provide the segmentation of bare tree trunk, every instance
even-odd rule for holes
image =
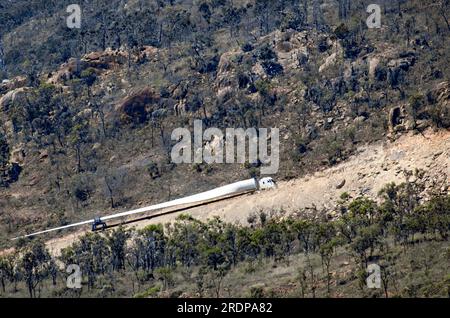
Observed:
[[[446,24],[449,31],[450,31],[450,24],[448,19],[445,13],[445,10],[444,5],[441,1],[441,5],[440,10],[441,15],[445,21]]]
[[[0,70],[4,70],[6,66],[4,59],[4,53],[2,41],[0,38]]]

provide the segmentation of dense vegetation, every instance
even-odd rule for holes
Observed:
[[[318,167],[340,163],[359,146],[407,130],[422,131],[428,127],[449,128],[448,42],[450,31],[447,24],[448,1],[430,2],[428,6],[421,1],[382,1],[382,29],[368,29],[365,23],[367,1],[268,1],[264,0],[246,1],[83,1],[82,29],[68,29],[65,23],[67,1],[30,1],[14,0],[0,6],[1,78],[8,78],[9,82],[0,86],[0,214],[1,224],[0,244],[7,245],[6,236],[93,216],[99,210],[124,208],[168,199],[207,189],[230,180],[237,180],[260,174],[258,164],[210,165],[178,165],[171,163],[168,154],[174,142],[170,140],[170,131],[176,127],[192,127],[193,119],[202,119],[205,127],[279,127],[282,138],[278,179],[297,177],[315,171]]]
[[[63,251],[57,259],[52,258],[41,242],[19,242],[17,252],[0,258],[0,281],[3,295],[22,296],[27,289],[30,297],[49,296],[77,297],[82,296],[211,296],[291,296],[314,297],[339,296],[412,297],[446,297],[450,295],[450,280],[448,269],[450,254],[448,242],[450,227],[450,197],[434,197],[423,205],[418,202],[414,185],[410,184],[395,185],[390,183],[380,192],[381,204],[364,197],[351,199],[343,192],[339,219],[330,219],[318,210],[313,218],[288,216],[279,213],[271,215],[265,212],[249,217],[249,226],[225,223],[216,218],[204,223],[182,214],[173,224],[155,224],[140,230],[125,230],[121,228],[104,234],[90,233]],[[269,286],[264,285],[263,270],[269,262],[275,267],[284,267],[289,276],[290,289],[276,293],[282,282],[271,281]],[[82,289],[66,289],[66,265],[78,264],[83,274]],[[373,262],[381,267],[381,290],[371,290],[366,286],[367,268]],[[254,272],[259,273],[252,286],[245,287],[245,279]],[[335,267],[347,260],[344,276]],[[236,281],[236,272],[244,269],[243,282]]]
[[[295,178],[342,162],[360,146],[380,139],[394,138],[406,131],[421,133],[426,129],[448,129],[450,125],[449,1],[382,0],[382,29],[367,29],[367,7],[373,1],[329,0],[108,0],[82,1],[82,28],[70,30],[65,24],[66,8],[73,0],[13,0],[0,2],[0,80],[6,79],[0,86],[0,248],[11,247],[10,237],[38,229],[55,226],[117,210],[168,200],[259,174],[259,163],[227,165],[175,164],[170,161],[170,131],[176,127],[192,127],[193,120],[201,118],[205,127],[279,127],[281,136],[279,180]],[[183,215],[174,224],[153,225],[141,231],[120,229],[103,235],[91,233],[53,259],[40,241],[20,241],[14,253],[0,257],[0,291],[7,296],[179,296],[182,292],[189,296],[343,296],[449,296],[448,261],[449,207],[448,188],[442,189],[427,203],[413,184],[385,187],[380,204],[367,197],[353,199],[344,194],[339,206],[339,218],[328,220],[326,211],[302,212],[297,216],[266,212],[250,217],[248,226],[225,223],[217,218],[205,223]],[[66,289],[64,268],[59,265],[79,264],[84,274],[83,290]],[[375,262],[382,267],[383,291],[367,289],[364,284],[367,264]],[[274,273],[279,269],[287,275],[279,287]],[[273,287],[255,285],[267,275]]]

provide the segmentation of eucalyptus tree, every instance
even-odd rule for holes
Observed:
[[[49,270],[51,266],[51,258],[49,253],[45,247],[44,243],[37,241],[26,246],[22,249],[20,253],[21,255],[20,259],[21,269],[23,274],[23,278],[26,284],[29,294],[31,298],[36,297],[36,290],[40,285],[49,275]]]

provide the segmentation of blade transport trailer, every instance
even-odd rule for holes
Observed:
[[[93,219],[41,231],[11,239],[13,240],[21,238],[30,237],[42,234],[89,224],[92,226],[92,231],[104,230],[108,227],[106,221],[117,219],[123,220],[120,224],[133,223],[149,217],[149,216],[133,220],[124,221],[124,218],[130,216],[152,211],[161,211],[168,208],[174,208],[174,210],[165,211],[159,215],[185,210],[197,206],[202,205],[236,196],[254,192],[258,190],[264,190],[276,188],[276,182],[270,177],[266,177],[259,180],[255,178],[237,182],[197,194],[154,205],[102,217],[97,217]]]

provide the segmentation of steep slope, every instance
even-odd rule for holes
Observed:
[[[305,177],[288,181],[280,181],[276,190],[264,191],[229,199],[190,209],[186,211],[160,216],[129,225],[138,228],[143,228],[150,224],[171,222],[181,213],[187,213],[197,219],[204,220],[217,216],[226,221],[247,224],[249,216],[260,211],[268,213],[292,213],[316,215],[327,211],[331,211],[330,217],[339,217],[339,213],[334,211],[342,193],[347,192],[352,198],[363,194],[376,199],[378,192],[387,184],[391,182],[398,184],[405,182],[410,182],[423,185],[423,200],[427,200],[427,195],[431,193],[438,193],[445,194],[450,193],[450,131],[437,131],[428,130],[423,134],[407,134],[392,142],[380,142],[362,147],[349,159],[334,167],[325,169]],[[53,254],[58,255],[61,249],[71,245],[77,238],[86,232],[82,231],[54,239],[47,242],[47,246]]]
[[[192,129],[193,121],[201,119],[205,127],[230,128],[280,128],[280,169],[274,177],[280,181],[302,178],[337,165],[364,148],[368,157],[379,148],[365,145],[413,131],[419,133],[430,127],[444,129],[450,127],[449,34],[445,20],[446,1],[437,6],[415,0],[395,3],[385,2],[381,28],[369,29],[365,23],[367,3],[347,1],[348,10],[342,11],[342,2],[324,0],[319,8],[316,0],[288,1],[145,1],[99,0],[83,2],[83,29],[68,29],[62,18],[70,1],[15,0],[1,6],[0,31],[5,66],[0,75],[0,124],[0,247],[10,246],[9,238],[40,229],[54,227],[103,215],[103,211],[117,212],[181,197],[261,174],[258,163],[232,164],[174,164],[169,155],[174,142],[170,137],[173,129],[183,127]],[[329,180],[320,179],[320,196],[342,184],[340,191],[367,191],[364,186],[351,188],[353,178],[338,175]],[[303,205],[288,198],[283,204],[294,209],[312,204],[316,195],[313,187]]]

